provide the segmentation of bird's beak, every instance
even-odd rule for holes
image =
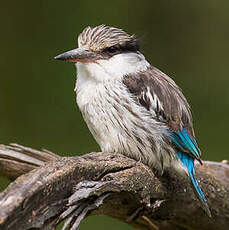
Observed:
[[[61,54],[54,57],[54,59],[59,60],[61,60],[71,62],[95,62],[96,58],[96,54],[94,52],[86,50],[85,48],[81,47],[80,48],[74,49]]]

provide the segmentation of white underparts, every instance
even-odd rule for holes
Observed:
[[[77,63],[77,80],[76,85],[77,103],[87,124],[89,129],[103,151],[122,153],[133,159],[141,161],[151,167],[155,167],[161,170],[166,167],[178,167],[177,160],[174,153],[174,149],[165,142],[164,138],[166,131],[166,127],[154,119],[151,112],[136,103],[125,86],[122,81],[124,75],[146,70],[149,64],[141,53],[130,53],[117,55],[108,60],[102,60],[97,63]],[[154,107],[155,105],[155,98],[151,98]],[[158,106],[161,106],[158,99]]]

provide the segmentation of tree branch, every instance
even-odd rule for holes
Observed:
[[[200,184],[206,195],[213,217],[209,218],[200,207],[198,202],[189,183],[172,172],[168,171],[161,177],[156,175],[147,166],[119,154],[105,153],[92,153],[77,157],[60,157],[46,150],[39,151],[14,144],[10,146],[0,145],[0,174],[12,179],[20,176],[5,189],[0,195],[0,229],[53,229],[61,220],[66,219],[65,224],[66,229],[76,229],[84,218],[89,215],[104,214],[128,223],[140,229],[181,230],[189,229],[208,230],[226,230],[229,225],[229,167],[228,163],[204,162],[204,166],[196,165],[196,171]]]

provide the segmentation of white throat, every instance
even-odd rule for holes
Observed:
[[[144,56],[139,52],[135,53],[124,53],[115,55],[109,59],[107,60],[99,60],[95,63],[76,63],[77,71],[77,85],[78,89],[82,87],[82,84],[92,82],[97,83],[101,83],[107,80],[116,80],[121,79],[126,75],[135,73],[146,70],[149,65],[150,65],[146,60]]]
[[[110,82],[114,82],[113,85],[116,85],[118,80],[122,86],[121,82],[124,76],[128,74],[133,74],[142,71],[146,70],[150,65],[146,60],[144,56],[139,52],[135,53],[124,53],[116,55],[107,60],[100,60],[95,63],[76,63],[77,71],[77,78],[75,90],[77,95],[77,103],[82,112],[82,110],[85,105],[89,103],[90,104],[94,99],[95,95],[101,94],[103,90],[105,82],[109,81]]]

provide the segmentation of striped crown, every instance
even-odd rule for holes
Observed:
[[[130,35],[121,29],[120,29],[113,27],[102,25],[98,25],[100,26],[93,27],[93,28],[89,26],[85,28],[82,32],[78,37],[78,46],[80,47],[86,45],[87,45],[89,49],[96,52],[96,51],[100,51],[108,47],[110,47],[118,44],[122,46],[123,45],[127,43],[137,44],[137,40],[135,35]]]

